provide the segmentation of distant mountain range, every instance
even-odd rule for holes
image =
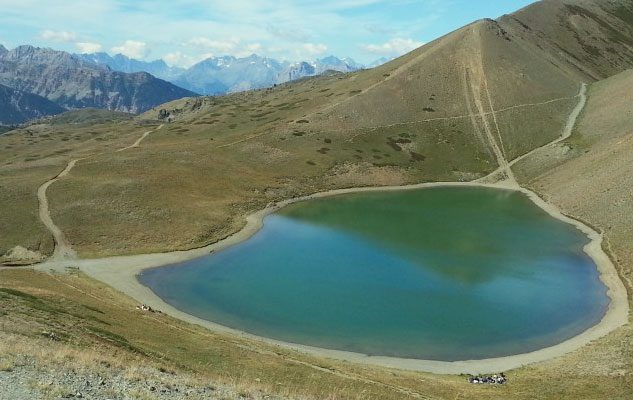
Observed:
[[[331,56],[313,61],[305,61],[293,63],[256,55],[240,58],[231,56],[213,57],[202,61],[187,69],[175,67],[170,67],[162,60],[148,62],[132,59],[120,54],[113,56],[103,53],[76,55],[83,60],[111,68],[113,70],[130,73],[144,71],[191,91],[204,95],[219,95],[267,87],[306,77],[320,75],[327,71],[333,71],[345,73],[359,70],[366,67],[349,58],[341,59]],[[372,63],[369,67],[375,67],[390,60],[385,58]]]
[[[241,58],[230,56],[208,58],[188,68],[171,67],[162,60],[148,62],[133,59],[120,54],[111,56],[106,53],[76,54],[25,45],[8,50],[0,44],[0,125],[11,125],[73,109],[96,108],[135,113],[143,112],[156,106],[179,98],[200,95],[219,95],[267,87],[307,77],[332,72],[349,73],[366,67],[349,58],[342,59],[332,56],[313,61],[291,62],[253,55]],[[368,67],[376,66],[390,60],[380,59]]]
[[[3,91],[3,105],[0,111],[0,124],[7,124],[42,115],[48,115],[70,109],[93,107],[135,113],[142,112],[169,101],[184,97],[195,96],[196,94],[153,76],[146,72],[124,73],[83,59],[69,53],[25,45],[9,51],[0,44],[0,84],[6,87]],[[56,104],[59,108],[53,107],[42,98]],[[9,112],[13,117],[8,118]],[[28,96],[28,94],[41,97]]]

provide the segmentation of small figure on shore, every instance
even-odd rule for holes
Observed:
[[[491,376],[473,376],[469,377],[468,382],[472,384],[483,384],[502,385],[507,383],[507,379],[504,373],[500,373],[499,375],[495,374]]]
[[[135,308],[142,311],[153,312],[151,313],[155,312],[151,307],[146,305],[147,304],[143,304],[140,306],[138,306]]]

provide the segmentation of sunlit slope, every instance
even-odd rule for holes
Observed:
[[[515,170],[518,179],[561,208],[563,212],[585,221],[604,234],[604,246],[611,256],[623,281],[630,291],[633,280],[633,193],[633,113],[630,106],[633,99],[633,70],[629,70],[594,84],[589,88],[587,105],[572,136],[568,140],[537,152],[532,156],[516,165]],[[595,343],[587,349],[564,360],[550,363],[552,368],[564,370],[570,366],[584,374],[594,374],[596,381],[633,368],[633,330],[629,324]],[[612,385],[622,387],[621,378],[618,384]]]
[[[512,14],[501,18],[500,23],[505,29],[524,38],[543,50],[554,63],[558,64],[562,61],[585,80],[600,80],[632,67],[633,47],[633,3],[627,0],[545,0],[533,4]]]
[[[633,266],[633,253],[630,244],[633,240],[633,192],[633,157],[633,113],[630,106],[633,99],[633,69],[592,85],[587,106],[572,137],[556,146],[537,153],[534,157],[517,165],[518,177],[542,192],[547,193],[556,202],[572,213],[602,228],[622,265]],[[631,277],[631,268],[626,268],[626,274]]]

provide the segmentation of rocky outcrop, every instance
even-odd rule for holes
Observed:
[[[43,261],[47,257],[36,251],[29,250],[21,246],[16,246],[0,257],[0,265],[11,265],[15,266],[20,265],[28,265]]]

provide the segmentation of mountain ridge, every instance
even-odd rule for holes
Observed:
[[[91,54],[77,54],[79,58],[103,66],[107,66],[114,70],[130,73],[144,71],[191,91],[204,95],[218,95],[268,87],[306,77],[315,76],[328,71],[335,71],[344,73],[356,71],[366,67],[347,57],[342,59],[332,55],[312,61],[300,61],[296,62],[282,61],[272,58],[253,54],[243,57],[238,57],[229,55],[210,57],[199,62],[188,68],[170,67],[163,60],[145,61],[136,60],[120,54],[111,56],[106,53],[95,53]],[[378,64],[382,60],[378,60],[373,64]]]
[[[196,94],[142,72],[130,74],[115,71],[83,60],[67,52],[25,45],[0,54],[0,83],[17,90],[34,94],[48,99],[67,109],[94,107],[135,113],[144,111],[162,103],[179,98],[195,96]]]

